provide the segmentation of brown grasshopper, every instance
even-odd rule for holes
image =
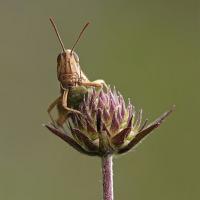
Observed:
[[[107,86],[104,80],[89,81],[89,80],[80,68],[78,55],[74,51],[75,47],[89,23],[86,23],[79,35],[72,48],[66,50],[62,41],[60,35],[56,26],[52,18],[49,19],[55,31],[59,41],[62,48],[62,52],[58,55],[57,60],[57,77],[60,83],[60,90],[61,94],[54,102],[50,104],[47,111],[53,123],[56,124],[51,114],[52,109],[57,105],[58,113],[58,118],[56,121],[57,125],[62,126],[67,118],[69,113],[74,112],[78,114],[82,114],[77,110],[78,105],[80,104],[83,99],[86,93],[87,95],[88,89],[92,87],[100,89],[104,86],[107,88]]]

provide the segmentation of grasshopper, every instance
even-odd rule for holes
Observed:
[[[96,80],[91,82],[83,72],[80,67],[78,55],[74,51],[74,49],[82,35],[84,31],[89,24],[90,23],[86,23],[75,42],[71,49],[65,49],[64,45],[61,38],[57,28],[52,18],[49,19],[54,29],[60,44],[62,48],[62,52],[58,55],[57,60],[57,77],[60,84],[60,96],[54,101],[50,104],[47,111],[52,121],[52,123],[62,127],[68,117],[69,113],[73,112],[81,115],[80,111],[77,110],[78,106],[84,98],[90,88],[96,88],[100,90],[104,85],[107,89],[107,86],[104,80]],[[55,123],[51,113],[52,109],[57,105],[58,113],[58,117]]]

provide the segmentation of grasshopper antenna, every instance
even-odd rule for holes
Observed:
[[[90,23],[88,22],[87,22],[80,33],[72,48],[70,54],[72,54],[73,50],[81,37],[84,31]]]
[[[65,48],[59,33],[55,23],[53,19],[51,18],[49,18],[52,25],[55,31],[57,36],[62,48],[63,52],[65,52]]]

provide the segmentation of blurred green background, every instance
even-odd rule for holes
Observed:
[[[115,200],[160,200],[189,200],[195,200],[200,198],[200,175],[199,146],[200,134],[198,129],[200,96],[199,92],[199,73],[200,7],[199,2],[194,0],[188,1],[170,0],[98,1],[87,0],[29,1],[22,0],[12,1],[0,0],[0,91],[1,97],[0,114],[0,200],[45,200],[60,200],[73,199],[77,200],[102,199],[101,192],[101,178],[100,159],[87,157],[78,153],[45,129],[41,124],[50,121],[46,111],[48,106],[59,94],[59,86],[56,76],[56,57],[61,50],[48,18],[53,15],[58,26],[66,47],[71,48],[81,28],[86,21],[92,22],[76,48],[83,69],[91,80],[102,78],[108,83],[120,90],[126,99],[130,98],[137,108],[144,108],[144,117],[153,120],[173,105],[177,106],[176,110],[169,119],[134,151],[124,156],[119,157],[114,160]]]

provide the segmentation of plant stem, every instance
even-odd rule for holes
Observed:
[[[114,199],[113,194],[113,170],[112,161],[112,157],[113,156],[110,155],[102,157],[102,167],[103,183],[103,200],[112,200]]]

